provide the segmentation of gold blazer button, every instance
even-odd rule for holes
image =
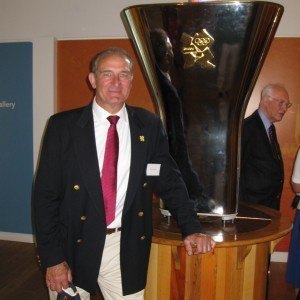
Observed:
[[[139,239],[143,240],[147,237],[143,236],[140,236],[142,237]]]
[[[80,220],[85,221],[86,219],[86,215],[85,217],[84,215],[80,217]]]
[[[78,185],[74,185],[73,189],[74,187],[74,191],[75,189],[76,191],[80,189],[80,186]]]
[[[141,211],[139,213],[138,211],[138,216],[141,217],[145,214],[143,213],[145,212]]]
[[[143,187],[146,187],[147,186],[147,182],[144,182]]]
[[[82,239],[78,239],[77,238],[76,243],[82,243]]]

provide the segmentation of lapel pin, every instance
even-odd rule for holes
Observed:
[[[145,137],[142,135],[140,135],[139,138],[141,142],[145,142]]]

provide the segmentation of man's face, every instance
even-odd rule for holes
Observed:
[[[89,80],[92,86],[96,91],[96,101],[100,106],[106,110],[111,113],[116,113],[122,108],[123,104],[128,97],[132,86],[132,82],[133,76],[130,67],[130,62],[122,56],[116,55],[112,55],[104,58],[99,62],[98,68],[96,74],[92,73],[89,74]]]
[[[170,63],[174,63],[173,62],[174,55],[172,45],[169,38],[167,37],[166,43],[167,53],[167,54],[170,58]]]
[[[290,104],[288,94],[285,89],[281,88],[274,88],[267,94],[269,95],[264,96],[261,105],[261,107],[265,114],[272,123],[281,121],[284,115],[288,109]]]

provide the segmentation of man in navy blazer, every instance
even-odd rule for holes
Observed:
[[[288,93],[282,85],[278,84],[270,84],[262,89],[259,108],[250,116],[244,120],[242,132],[241,165],[240,188],[240,200],[254,204],[258,204],[279,210],[280,208],[280,200],[283,186],[284,176],[283,164],[279,145],[276,136],[274,132],[274,141],[272,146],[272,137],[269,136],[269,128],[276,122],[281,121],[285,113],[291,105]]]
[[[141,108],[134,107],[124,104],[131,90],[133,75],[133,60],[123,49],[111,48],[98,54],[93,61],[89,81],[95,92],[95,99],[86,107],[56,114],[50,118],[45,134],[34,189],[34,204],[37,245],[42,266],[46,269],[46,283],[50,291],[51,300],[56,298],[56,293],[68,287],[68,282],[73,282],[79,289],[82,299],[89,299],[89,293],[94,293],[98,283],[105,299],[129,299],[125,296],[129,294],[131,299],[143,299],[152,235],[152,199],[154,191],[164,200],[181,229],[188,255],[210,252],[216,244],[208,235],[200,233],[201,227],[190,205],[186,188],[176,165],[169,154],[167,137],[159,117]],[[119,150],[116,209],[115,219],[107,226],[101,184],[102,168],[106,136],[109,123],[106,118],[111,115],[119,116],[117,127],[119,138]]]

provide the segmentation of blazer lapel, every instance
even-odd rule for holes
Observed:
[[[126,105],[129,121],[131,137],[131,161],[130,172],[127,191],[125,202],[123,210],[124,215],[129,208],[139,187],[140,183],[139,179],[145,172],[146,162],[147,144],[149,141],[145,131],[145,125],[139,117],[136,111],[131,107]]]
[[[98,213],[100,214],[101,218],[105,221],[104,205],[102,199],[102,194],[100,180],[100,174],[99,170],[96,146],[93,120],[92,111],[92,103],[82,110],[83,111],[74,128],[71,128],[73,139],[74,139],[75,149],[79,165],[85,185]]]

